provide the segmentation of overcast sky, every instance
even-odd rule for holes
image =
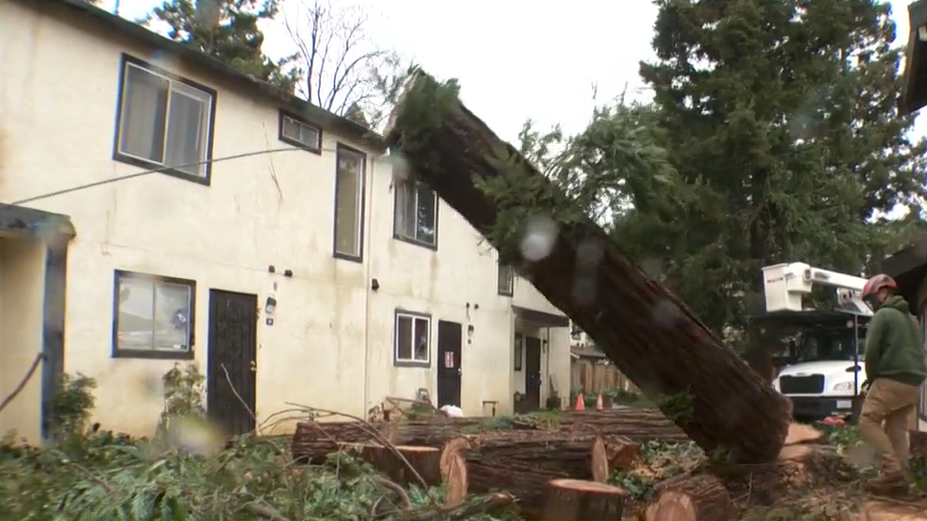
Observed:
[[[599,104],[619,95],[627,85],[629,92],[647,97],[638,75],[638,62],[653,57],[650,45],[656,9],[649,0],[574,0],[566,4],[547,4],[516,0],[474,0],[454,5],[428,0],[358,0],[370,14],[369,31],[371,40],[386,48],[391,48],[412,59],[439,78],[456,77],[461,81],[463,102],[505,139],[514,140],[523,121],[530,117],[546,127],[559,122],[570,132],[581,130],[589,118],[594,103],[592,85],[597,83]],[[266,29],[265,53],[274,56],[292,53],[292,44],[282,27]],[[120,15],[133,19],[139,18],[161,2],[154,0],[121,0]],[[907,32],[907,1],[892,1],[900,36]],[[101,6],[112,10],[115,0],[102,0]],[[927,129],[927,123],[919,120],[918,134]]]

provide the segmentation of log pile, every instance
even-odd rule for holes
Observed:
[[[541,294],[565,313],[599,345],[622,372],[642,390],[667,396],[687,394],[693,398],[691,414],[673,418],[692,440],[709,453],[720,447],[730,448],[741,461],[762,462],[774,460],[783,444],[789,419],[789,403],[732,352],[725,348],[679,299],[655,281],[607,239],[606,233],[590,219],[556,221],[549,252],[541,259],[518,258],[520,249],[492,237],[501,206],[474,183],[474,178],[530,179],[535,188],[544,187],[544,197],[537,196],[538,190],[513,187],[507,195],[506,208],[520,208],[534,215],[554,215],[557,208],[574,208],[573,201],[554,187],[510,145],[503,141],[456,99],[456,92],[419,71],[406,82],[403,95],[390,119],[386,137],[393,151],[416,177],[428,183],[439,196],[486,236],[500,252],[507,252],[505,261],[518,266]],[[588,280],[588,291],[576,292],[576,283]]]

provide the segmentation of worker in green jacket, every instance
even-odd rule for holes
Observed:
[[[882,462],[882,473],[868,483],[871,491],[899,492],[908,489],[909,480],[907,472],[909,454],[908,419],[914,412],[920,396],[920,387],[927,377],[927,360],[918,322],[910,313],[908,302],[897,293],[897,283],[884,273],[869,278],[863,289],[862,298],[875,312],[869,324],[865,342],[864,362],[868,389],[864,388],[865,396],[859,420],[860,431],[863,438],[876,452]]]

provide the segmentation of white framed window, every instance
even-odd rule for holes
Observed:
[[[395,315],[394,354],[394,365],[428,365],[430,361],[430,319],[429,315],[397,311]]]
[[[321,153],[321,139],[322,133],[321,129],[311,124],[306,121],[288,113],[281,111],[280,115],[279,130],[279,139],[284,142],[317,153]]]
[[[336,257],[358,261],[362,260],[363,253],[362,248],[364,213],[364,193],[366,156],[361,152],[339,145],[336,152],[336,182],[334,232],[334,253]]]
[[[115,275],[114,292],[113,357],[122,357],[184,359],[192,359],[193,332],[195,308],[195,281],[116,270]]]
[[[511,266],[500,264],[498,264],[498,294],[504,296],[513,296],[514,290],[514,278],[515,274],[514,270]]]
[[[122,70],[117,137],[116,158],[144,166],[167,167],[171,170],[164,173],[175,174],[203,182],[209,180],[212,131],[212,114],[216,92],[124,55]]]
[[[395,184],[394,237],[404,240],[429,247],[437,247],[437,226],[438,198],[433,190],[423,183],[409,181]]]

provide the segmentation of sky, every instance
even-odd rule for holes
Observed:
[[[652,29],[657,10],[650,0],[574,0],[566,4],[530,3],[526,0],[471,0],[453,5],[429,0],[356,0],[369,16],[367,31],[369,39],[384,48],[393,49],[439,78],[458,78],[461,85],[461,98],[468,107],[506,140],[514,141],[524,121],[530,117],[543,129],[559,123],[569,133],[579,132],[589,120],[593,107],[615,98],[626,89],[630,98],[646,99],[649,95],[638,75],[638,62],[653,58],[651,47]],[[265,53],[272,56],[282,56],[293,52],[291,40],[282,25],[265,27]],[[140,18],[161,1],[156,0],[120,0],[120,15],[132,19]],[[900,36],[907,33],[907,0],[891,2]],[[918,134],[927,134],[926,117],[916,128]],[[112,10],[116,0],[102,0],[99,6]],[[593,100],[593,85],[597,86],[597,98]]]

